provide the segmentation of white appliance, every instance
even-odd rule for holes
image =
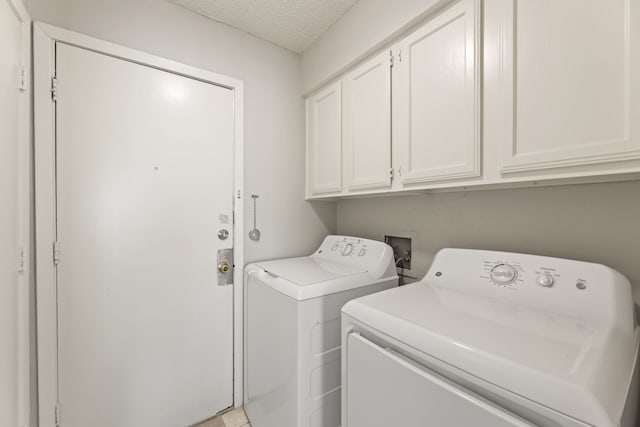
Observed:
[[[343,307],[343,404],[342,427],[435,426],[499,427],[504,426],[566,426],[631,427],[635,425],[638,385],[637,363],[639,332],[629,281],[620,274],[604,265],[522,254],[460,249],[443,249],[437,255],[425,278],[417,283],[353,300]]]
[[[345,303],[354,298],[396,286],[398,282],[392,249],[382,242],[343,236],[327,236],[316,252],[306,257],[260,262],[247,266],[245,270],[245,409],[253,427],[335,427],[340,425],[341,347],[340,310]]]

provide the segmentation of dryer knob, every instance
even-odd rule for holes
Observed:
[[[513,283],[517,278],[517,270],[512,266],[508,264],[498,264],[492,269],[490,274],[491,278],[496,284],[503,285],[507,285]]]
[[[547,274],[542,274],[538,276],[537,275],[536,282],[537,284],[544,287],[552,287],[554,283],[554,278],[551,276]]]

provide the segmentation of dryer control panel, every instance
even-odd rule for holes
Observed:
[[[623,275],[612,269],[603,265],[564,259],[524,254],[491,251],[460,249],[443,249],[436,256],[424,280],[430,284],[488,298],[495,298],[525,306],[578,316],[599,317],[616,311],[618,307],[628,307],[628,301],[632,300],[630,283]]]

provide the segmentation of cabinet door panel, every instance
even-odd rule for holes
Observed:
[[[406,184],[479,176],[480,130],[480,91],[477,43],[480,37],[477,19],[477,3],[473,0],[464,0],[450,8],[402,41],[399,46],[398,76],[394,76],[394,94],[397,98],[395,119],[401,164],[402,183]]]
[[[500,0],[499,4],[501,20],[499,33],[499,77],[502,130],[502,173],[572,166],[640,158],[640,139],[637,134],[638,85],[631,85],[632,63],[638,61],[637,45],[632,48],[632,41],[637,41],[640,4],[629,0]]]
[[[391,118],[390,57],[389,52],[384,52],[356,69],[345,77],[347,94],[346,137],[345,170],[347,174],[349,190],[359,189],[382,188],[390,186],[391,182],[390,172],[391,164]]]
[[[307,100],[307,178],[309,194],[314,195],[340,192],[342,187],[342,109],[341,82],[338,81]]]

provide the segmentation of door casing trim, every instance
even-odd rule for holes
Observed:
[[[57,296],[53,244],[56,240],[55,215],[55,105],[51,97],[51,81],[55,71],[55,43],[63,43],[139,64],[224,87],[234,91],[234,181],[233,186],[234,206],[234,229],[233,238],[235,266],[234,271],[233,312],[233,400],[235,408],[243,405],[243,276],[244,256],[243,233],[244,228],[243,213],[244,186],[243,182],[244,112],[243,81],[125,47],[36,21],[33,26],[34,153],[35,158],[36,284],[37,306],[38,379],[39,425],[43,427],[56,427],[56,405],[58,398],[57,352]]]
[[[15,392],[17,405],[16,410],[18,425],[23,426],[31,426],[31,403],[32,383],[35,378],[31,370],[31,358],[33,349],[31,345],[31,331],[35,330],[32,323],[33,313],[32,301],[33,297],[32,234],[32,185],[31,102],[31,82],[29,77],[31,72],[31,22],[30,17],[22,1],[18,0],[6,0],[8,7],[12,9],[19,24],[21,33],[20,59],[24,80],[22,88],[19,93],[17,112],[18,140],[11,142],[17,144],[18,155],[17,159],[17,196],[15,209],[19,219],[15,225],[17,231],[16,250],[22,250],[22,270],[17,272],[15,282],[9,285],[16,287],[17,295],[16,301],[8,301],[15,304],[16,314],[15,346],[7,350],[14,351],[17,358]],[[18,81],[16,81],[16,91],[18,91]]]

